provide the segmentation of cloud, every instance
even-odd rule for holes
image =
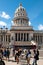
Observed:
[[[30,27],[31,23],[29,20],[29,25]]]
[[[0,22],[0,26],[7,26],[7,24],[5,22],[1,21]]]
[[[10,16],[3,11],[3,12],[0,13],[0,17],[7,19],[12,18]]]
[[[11,21],[11,24],[14,25],[14,23],[15,22]]]
[[[39,24],[38,28],[39,30],[43,30],[43,25],[41,24]]]

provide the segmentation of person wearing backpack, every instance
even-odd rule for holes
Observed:
[[[30,63],[31,53],[29,49],[26,55],[27,64],[30,65]]]
[[[35,64],[37,65],[37,61],[39,60],[39,52],[37,48],[36,53],[36,59]]]
[[[34,59],[32,65],[37,65],[37,60],[39,60],[39,53],[38,49],[33,51],[34,53],[34,58],[33,56]]]

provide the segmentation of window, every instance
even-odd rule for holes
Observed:
[[[27,32],[27,42],[29,38],[29,34]]]
[[[24,9],[23,10],[24,12]]]
[[[21,10],[22,12],[22,7]]]
[[[22,13],[21,14],[22,16]]]
[[[24,41],[26,41],[26,34],[24,32]]]
[[[19,9],[18,10],[19,12]]]
[[[23,13],[23,15],[24,15],[24,14]]]

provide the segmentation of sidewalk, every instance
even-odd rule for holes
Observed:
[[[17,64],[17,61],[16,63],[13,56],[12,58],[11,56],[10,61],[6,61],[5,59],[5,64],[7,65],[21,65],[19,61],[19,64]],[[38,65],[43,65],[43,59],[41,57],[38,61]],[[33,59],[31,58],[30,64],[32,64]]]

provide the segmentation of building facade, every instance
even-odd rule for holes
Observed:
[[[30,47],[30,46],[35,44],[31,44],[33,43],[31,41],[33,40],[37,46],[39,46],[43,48],[43,31],[35,30],[34,30],[32,26],[29,26],[29,18],[28,17],[25,9],[22,5],[21,3],[17,9],[16,9],[13,20],[14,24],[15,25],[12,25],[10,30],[7,29],[5,30],[0,29],[0,43],[4,46],[6,47],[10,45],[14,45],[16,47],[24,47],[22,48]]]

